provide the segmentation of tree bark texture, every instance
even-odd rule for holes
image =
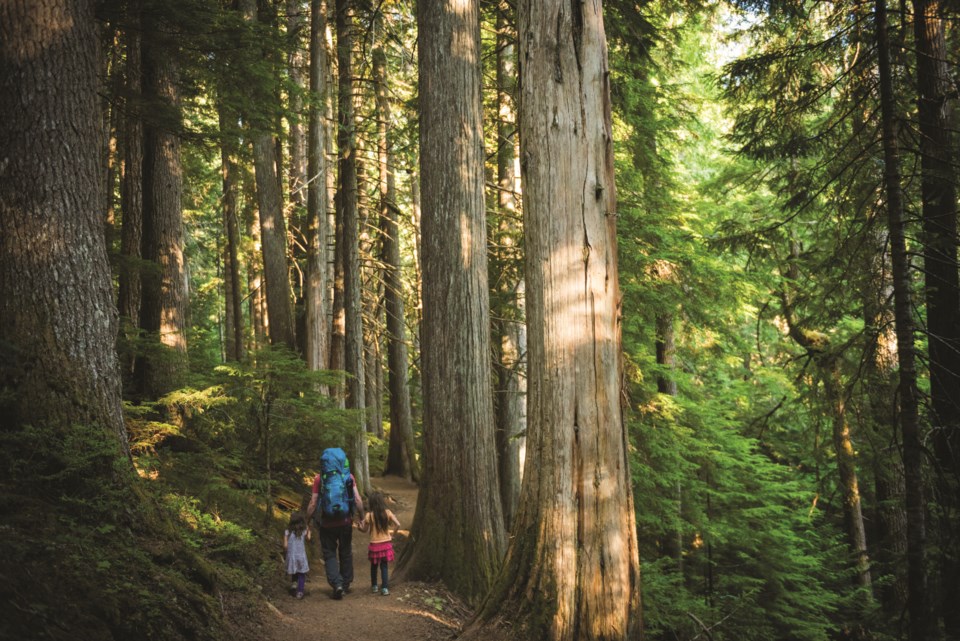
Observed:
[[[420,165],[422,178],[423,298],[422,355],[424,426],[422,479],[412,536],[403,561],[413,577],[443,579],[449,587],[473,603],[487,591],[501,563],[505,540],[496,469],[490,359],[489,300],[486,247],[479,13],[477,0],[425,0],[418,3],[417,15],[419,30]]]
[[[143,209],[143,225],[141,252],[145,265],[141,273],[142,296],[140,325],[148,339],[158,341],[163,351],[151,351],[139,359],[138,376],[140,391],[149,397],[157,397],[180,386],[187,369],[186,317],[188,300],[182,216],[182,176],[180,142],[181,118],[179,92],[179,71],[173,51],[177,47],[172,38],[156,35],[170,33],[171,26],[144,16],[144,33],[154,36],[142,38],[142,54],[146,99],[151,112],[144,124]]]
[[[117,317],[103,232],[104,171],[99,154],[104,136],[98,95],[100,64],[99,38],[93,0],[11,0],[0,4],[0,145],[4,160],[0,165],[0,347],[3,352],[0,369],[0,411],[5,428],[28,425],[62,433],[79,424],[99,425],[124,455],[130,455],[121,408],[119,366],[115,349]]]
[[[503,617],[525,638],[557,641],[635,639],[641,634],[639,558],[625,429],[621,413],[620,297],[616,253],[616,204],[606,45],[600,4],[525,0],[519,4],[521,166],[523,173],[529,352],[529,421],[526,459],[519,511],[505,565],[481,612],[480,621]]]
[[[910,641],[932,641],[938,637],[936,620],[929,602],[927,588],[928,580],[925,562],[927,551],[922,461],[923,451],[920,436],[918,391],[910,271],[907,255],[902,186],[894,91],[888,30],[886,0],[875,0],[875,17],[881,116],[881,131],[884,156],[884,181],[894,294],[894,309],[899,367],[899,387],[900,405],[899,424],[902,438],[907,528],[908,637]]]

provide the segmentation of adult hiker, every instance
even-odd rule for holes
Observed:
[[[332,597],[339,600],[349,591],[353,578],[352,541],[353,519],[355,515],[362,520],[365,516],[362,499],[357,488],[355,479],[350,472],[349,462],[345,453],[341,448],[326,448],[321,456],[320,472],[313,481],[312,494],[306,515],[312,515],[317,526],[322,556],[324,560],[327,581],[333,589]]]

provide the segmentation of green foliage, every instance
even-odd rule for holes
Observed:
[[[2,473],[0,489],[0,510],[4,515],[4,526],[0,535],[0,577],[0,597],[5,605],[0,624],[2,638],[92,639],[219,639],[219,613],[211,593],[217,580],[204,561],[189,554],[142,483],[133,477],[129,461],[117,455],[115,442],[98,428],[76,425],[64,434],[52,434],[47,430],[31,427],[2,432]]]

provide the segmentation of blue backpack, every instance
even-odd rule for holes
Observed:
[[[328,448],[322,453],[320,463],[321,470],[320,509],[324,517],[335,518],[346,518],[352,514],[354,505],[354,484],[351,476],[348,459],[344,450],[338,447]]]

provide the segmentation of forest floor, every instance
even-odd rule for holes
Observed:
[[[371,592],[367,554],[368,535],[354,529],[353,543],[354,581],[351,592],[341,600],[334,600],[325,578],[323,563],[315,533],[311,540],[310,565],[306,594],[302,600],[295,599],[289,592],[290,584],[279,565],[275,585],[264,587],[268,613],[258,637],[264,641],[287,641],[292,638],[301,641],[381,641],[388,638],[409,641],[436,641],[453,639],[459,632],[471,613],[459,600],[441,585],[405,581],[403,575],[396,572],[396,562],[390,566],[390,594],[386,596]],[[407,539],[417,503],[417,486],[401,478],[389,476],[371,478],[374,488],[387,495],[389,507],[397,516],[403,526],[393,542],[398,560]]]

